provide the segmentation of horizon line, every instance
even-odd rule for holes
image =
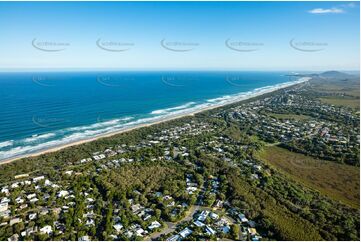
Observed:
[[[276,72],[278,71],[301,72],[318,72],[333,71],[360,72],[360,69],[345,69],[341,68],[341,69],[336,68],[324,69],[326,68],[312,70],[312,69],[306,70],[308,69],[266,69],[268,68],[262,69],[258,69],[251,68],[247,69],[243,68],[231,68],[225,69],[221,68],[217,69],[211,68],[213,69],[197,68],[182,69],[173,68],[175,69],[161,68],[143,68],[145,69],[137,68],[126,68],[128,69],[122,68],[12,68],[8,69],[8,68],[4,69],[0,68],[0,73],[28,72],[85,72],[108,71],[130,72],[139,71],[153,72],[160,71],[209,71],[213,72],[228,71],[272,71]]]

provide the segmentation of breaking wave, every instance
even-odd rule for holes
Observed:
[[[12,140],[8,141],[0,142],[0,149],[5,147],[12,146],[14,142],[12,141],[14,140]]]
[[[308,81],[310,79],[305,77],[306,78],[301,78],[297,81],[283,83],[272,86],[268,86],[254,89],[253,91],[244,92],[233,95],[227,95],[220,97],[206,100],[203,102],[198,103],[194,102],[189,102],[179,106],[156,110],[147,115],[131,117],[125,117],[101,122],[100,119],[94,124],[84,126],[67,128],[50,133],[38,135],[34,135],[30,137],[17,141],[12,140],[0,142],[0,160],[2,160],[33,153],[48,149],[83,140],[94,138],[101,135],[108,134],[135,127],[144,124],[149,124],[171,118],[200,111],[205,109],[224,105],[254,97],[259,95],[302,82]]]

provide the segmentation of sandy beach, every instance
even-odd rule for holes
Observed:
[[[99,139],[108,137],[131,131],[137,129],[154,125],[172,120],[177,119],[188,116],[192,116],[198,113],[228,105],[242,101],[276,91],[285,88],[302,83],[309,81],[312,78],[308,77],[302,77],[297,81],[293,82],[285,83],[279,86],[276,86],[261,90],[252,94],[244,96],[240,95],[239,97],[235,96],[235,98],[229,101],[225,102],[220,102],[220,104],[213,104],[212,106],[206,107],[193,111],[171,115],[166,117],[162,117],[158,120],[147,123],[138,124],[131,127],[127,127],[123,129],[95,136],[92,138],[90,138],[68,143],[29,154],[21,155],[7,159],[1,160],[0,165],[6,164],[23,158],[34,157],[44,154],[55,152],[63,149],[69,147],[75,146],[86,143],[94,141]]]

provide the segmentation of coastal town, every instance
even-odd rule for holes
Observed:
[[[185,159],[190,155],[186,147],[174,147],[171,151],[169,147],[177,140],[184,136],[196,136],[205,132],[211,132],[215,129],[206,123],[193,121],[189,124],[162,131],[154,135],[147,135],[148,140],[136,145],[129,145],[123,144],[116,147],[110,147],[103,151],[94,152],[91,157],[87,157],[72,164],[73,170],[64,169],[57,179],[43,175],[33,177],[29,174],[20,174],[14,177],[13,182],[1,187],[1,194],[5,196],[1,198],[0,216],[2,220],[1,226],[15,229],[16,233],[12,234],[7,240],[31,239],[29,238],[44,239],[50,236],[61,236],[69,225],[68,218],[69,214],[82,211],[76,223],[93,232],[89,233],[93,235],[97,224],[101,223],[102,215],[99,211],[99,203],[106,203],[101,197],[96,187],[73,187],[72,181],[83,176],[93,175],[109,169],[115,169],[123,165],[143,161],[131,157],[132,152],[156,146],[163,146],[163,155],[151,158],[150,161],[161,161],[174,162],[178,159]],[[160,191],[155,191],[147,195],[151,199],[162,203],[163,210],[154,203],[147,207],[139,202],[139,196],[145,195],[134,189],[131,197],[127,198],[126,203],[130,216],[136,218],[132,223],[128,222],[126,228],[120,212],[124,207],[120,204],[114,202],[111,217],[111,233],[107,239],[125,239],[130,240],[151,237],[156,240],[153,234],[159,234],[159,238],[170,240],[177,240],[191,238],[225,238],[258,240],[262,238],[257,232],[255,222],[248,219],[244,213],[227,202],[220,194],[221,180],[212,176],[197,178],[192,173],[184,175],[184,192],[189,199],[178,200]],[[170,230],[168,234],[160,233],[167,226],[167,222],[159,214],[165,214],[172,221],[176,221],[178,217],[186,216],[179,225],[185,227],[178,233],[179,228]],[[85,234],[81,236],[77,235],[79,240],[89,240],[95,237]],[[220,148],[212,147],[216,142],[210,142],[206,145],[213,150],[222,153]],[[254,165],[256,170],[261,170],[260,166]],[[85,167],[91,168],[85,170],[80,167]]]
[[[285,91],[279,95],[252,102],[246,105],[242,105],[227,113],[230,119],[239,121],[244,128],[249,128],[249,134],[255,134],[270,143],[279,142],[284,146],[295,149],[303,153],[308,153],[314,156],[331,160],[344,162],[353,165],[357,165],[359,160],[360,130],[358,125],[360,121],[358,110],[353,110],[346,107],[330,105],[326,105],[317,99],[313,99],[308,96],[304,95],[305,89]],[[293,115],[286,115],[291,112]]]
[[[361,241],[360,109],[360,1],[352,0],[160,0],[50,0],[0,0],[0,241],[256,241]]]
[[[346,107],[330,105],[310,97],[309,83],[294,86],[241,103],[211,111],[206,115],[187,118],[187,122],[175,121],[168,125],[152,129],[144,128],[140,139],[128,142],[115,139],[110,142],[104,142],[103,149],[96,148],[81,157],[73,160],[69,157],[61,160],[56,156],[54,169],[44,169],[40,167],[2,179],[0,186],[0,239],[12,241],[23,240],[77,240],[81,241],[98,240],[165,240],[169,241],[190,240],[247,240],[292,239],[299,238],[317,240],[327,238],[356,239],[359,235],[355,227],[358,222],[356,211],[296,183],[288,182],[284,176],[256,155],[265,145],[275,145],[300,153],[334,162],[340,162],[355,166],[359,165],[359,112]],[[348,232],[330,231],[319,234],[317,230],[324,230],[331,225],[337,227],[339,219],[330,217],[324,221],[325,213],[336,213],[349,223]],[[287,227],[301,223],[307,231],[300,227],[298,234],[293,234]],[[280,221],[278,216],[288,220],[288,225]],[[277,212],[272,211],[274,206],[280,206]]]

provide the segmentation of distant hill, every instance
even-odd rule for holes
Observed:
[[[347,73],[336,71],[328,71],[318,74],[308,75],[312,77],[311,84],[314,90],[322,91],[324,92],[336,94],[343,94],[341,95],[347,94],[349,99],[345,101],[350,102],[359,103],[359,99],[360,91],[359,93],[360,83],[360,77],[356,72],[355,75]],[[353,98],[356,100],[349,100]],[[343,102],[346,100],[340,100]],[[331,97],[334,99],[336,97]],[[341,102],[337,100],[338,103]]]
[[[343,72],[335,71],[328,71],[324,72],[320,74],[318,74],[318,76],[324,78],[341,79],[346,79],[353,78],[354,76]]]
[[[286,76],[291,76],[304,77],[304,76],[316,78],[327,79],[342,80],[346,80],[358,78],[358,75],[352,75],[344,72],[336,71],[326,71],[326,72],[315,74],[317,73],[301,74],[294,74],[288,75]]]

